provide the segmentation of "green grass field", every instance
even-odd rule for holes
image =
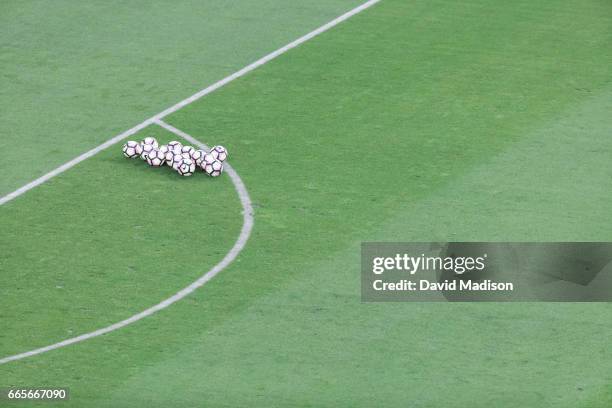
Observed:
[[[384,1],[166,118],[167,122],[206,143],[228,146],[231,164],[247,186],[255,211],[254,229],[240,257],[205,286],[165,310],[118,331],[57,350],[0,365],[0,386],[63,386],[71,389],[71,399],[57,407],[282,406],[311,407],[504,407],[606,408],[612,406],[612,305],[605,303],[361,303],[359,246],[362,241],[612,241],[610,214],[612,167],[612,4],[602,0],[528,1]],[[354,7],[359,1],[329,0],[297,5],[268,0],[261,2],[114,2],[10,2],[0,5],[0,105],[0,132],[6,159],[0,165],[0,197]],[[151,169],[141,162],[123,159],[119,143],[0,207],[0,358],[55,343],[120,321],[173,295],[220,261],[236,240],[242,224],[241,203],[228,176],[179,178],[169,168]],[[152,135],[165,142],[178,137],[153,124],[132,138]]]

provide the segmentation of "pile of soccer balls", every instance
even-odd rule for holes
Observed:
[[[125,157],[130,158],[135,158],[139,157],[153,167],[159,167],[165,165],[170,166],[182,176],[190,176],[196,171],[196,167],[200,168],[208,175],[212,177],[218,177],[223,171],[223,162],[227,159],[228,155],[227,150],[222,146],[214,146],[209,153],[203,150],[196,150],[193,146],[183,145],[177,141],[172,141],[165,145],[159,145],[156,139],[152,137],[147,137],[140,142],[129,141],[124,144],[122,149]]]

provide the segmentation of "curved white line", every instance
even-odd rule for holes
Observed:
[[[60,348],[106,334],[132,324],[161,310],[166,308],[185,297],[208,282],[231,263],[243,249],[251,233],[254,221],[252,204],[245,186],[238,174],[229,164],[225,164],[225,171],[231,179],[240,199],[243,210],[243,225],[238,238],[233,246],[223,259],[211,269],[198,279],[172,296],[153,306],[135,315],[106,327],[43,347],[26,352],[6,357],[0,359],[0,365],[13,361],[22,359]],[[201,147],[206,146],[189,135],[163,122],[157,123],[193,143]]]

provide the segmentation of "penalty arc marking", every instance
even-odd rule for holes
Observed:
[[[327,23],[265,56],[217,82],[203,89],[163,111],[145,120],[139,124],[112,138],[12,192],[0,198],[0,206],[7,203],[102,151],[151,125],[156,124],[168,130],[201,147],[205,145],[189,135],[173,127],[162,120],[167,116],[211,93],[267,63],[294,48],[310,40],[378,3],[383,0],[370,0],[352,9]],[[233,168],[226,164],[226,173],[230,176],[242,203],[244,220],[241,232],[235,244],[223,259],[203,276],[171,297],[144,311],[107,327],[50,345],[26,352],[6,357],[0,359],[0,365],[84,341],[119,329],[153,314],[167,307],[191,293],[206,283],[231,263],[243,248],[250,234],[253,224],[253,210],[249,196],[243,182]]]
[[[0,359],[0,365],[13,361],[22,359],[64,347],[106,334],[132,324],[161,310],[184,298],[209,281],[229,265],[235,259],[245,246],[251,233],[254,221],[253,208],[248,192],[242,180],[236,171],[229,164],[224,163],[225,172],[230,178],[239,197],[242,206],[243,224],[239,235],[233,246],[221,261],[198,279],[172,296],[149,308],[124,320],[103,328],[87,333],[53,344],[26,352],[6,357]],[[207,146],[191,136],[159,120],[157,124],[194,144],[202,148],[207,148]]]

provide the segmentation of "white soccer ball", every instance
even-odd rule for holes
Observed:
[[[209,153],[205,153],[200,160],[200,161],[198,165],[204,172],[207,164],[212,164],[216,159]]]
[[[139,143],[135,141],[128,141],[123,145],[122,150],[125,157],[130,158],[135,158],[139,156],[140,155],[139,151],[138,153]]]
[[[218,145],[219,146],[214,146],[211,150],[210,154],[216,159],[222,162],[223,162],[227,159],[228,155],[227,149],[225,147]]]
[[[165,154],[169,151],[169,147],[166,145],[160,145],[157,150],[159,150],[165,157]]]
[[[155,138],[151,137],[147,137],[142,141],[142,145],[150,145],[154,147],[156,150],[159,146],[158,142]]]
[[[200,164],[206,154],[207,153],[203,150],[194,150],[191,154],[191,158],[193,159],[196,164],[196,165],[200,166]]]
[[[180,154],[173,153],[172,156],[172,160],[170,165],[174,170],[178,170],[178,168],[182,162],[183,160],[182,155]]]
[[[206,153],[201,159],[201,166],[204,166],[205,164],[209,164],[216,160],[210,153]]]
[[[187,153],[191,158],[192,153],[195,152],[195,148],[191,147],[193,146],[183,145],[181,149],[181,153]]]
[[[169,150],[165,155],[166,166],[167,165],[171,167],[172,167],[174,158],[174,154],[175,155],[173,151]]]
[[[156,167],[159,167],[163,165],[165,161],[165,155],[159,150],[155,149],[148,153],[147,162],[150,166]]]
[[[195,164],[191,158],[183,158],[183,159],[177,169],[177,172],[182,176],[191,176],[194,172],[196,168]]]
[[[162,164],[167,164],[167,156],[170,151],[168,146],[166,145],[160,145],[158,149],[157,149],[160,153],[162,158],[163,158],[164,163]]]
[[[145,144],[141,143],[140,145],[141,149],[141,152],[140,156],[142,160],[147,160],[148,156],[155,148],[153,145],[149,144]]]
[[[169,150],[175,152],[173,151],[179,150],[179,152],[182,147],[182,145],[180,142],[176,141],[173,141],[169,142],[167,146],[168,146]]]
[[[178,169],[184,160],[188,159],[192,161],[191,156],[187,153],[174,153],[172,161],[172,165],[171,165],[173,169],[178,170]]]
[[[223,171],[223,163],[220,161],[215,159],[210,163],[206,163],[203,168],[203,169],[206,173],[208,175],[212,177],[218,177]]]

